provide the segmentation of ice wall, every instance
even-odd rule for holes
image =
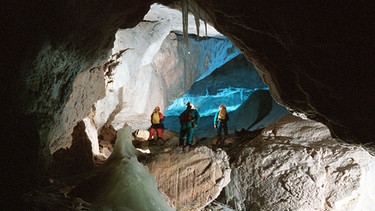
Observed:
[[[259,89],[255,89],[235,88],[229,87],[218,90],[220,92],[213,95],[206,94],[208,95],[197,95],[199,96],[189,94],[189,93],[185,94],[181,97],[174,100],[172,104],[168,108],[165,115],[172,116],[179,116],[179,114],[185,110],[185,106],[187,102],[192,102],[199,111],[201,116],[211,116],[215,114],[218,110],[218,106],[221,104],[225,104],[228,112],[234,111],[239,107],[240,107],[243,102],[253,93]]]
[[[221,58],[222,64],[213,71],[212,71],[210,75],[199,81],[195,82],[189,90],[182,96],[174,100],[168,107],[165,113],[166,116],[177,116],[185,109],[185,105],[188,101],[192,102],[199,111],[202,116],[210,116],[215,114],[218,110],[219,105],[222,104],[226,105],[227,111],[231,112],[235,110],[254,92],[258,90],[267,90],[268,88],[264,83],[256,71],[254,65],[247,61],[243,55],[238,55],[228,61]]]

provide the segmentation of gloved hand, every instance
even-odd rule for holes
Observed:
[[[217,124],[214,124],[214,128],[217,128]]]

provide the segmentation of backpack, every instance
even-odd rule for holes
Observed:
[[[220,110],[218,115],[218,119],[223,120],[225,120],[227,116],[227,114],[226,109],[221,109],[223,110]]]
[[[180,117],[180,122],[192,122],[194,119],[192,115],[191,115],[189,111],[185,111],[180,115],[179,119]]]
[[[154,112],[152,115],[152,116],[151,120],[152,124],[159,124],[160,123],[160,119],[159,112]]]

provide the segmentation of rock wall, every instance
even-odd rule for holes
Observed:
[[[106,62],[113,44],[116,31],[120,28],[127,28],[134,27],[148,11],[151,1],[131,2],[120,4],[116,1],[97,2],[87,1],[60,1],[48,2],[36,0],[38,1],[4,1],[0,3],[1,29],[1,69],[9,74],[2,74],[1,81],[2,98],[1,109],[4,114],[2,122],[2,130],[8,131],[2,139],[2,143],[9,142],[9,149],[1,153],[8,162],[6,168],[8,172],[3,174],[1,179],[2,193],[6,199],[1,201],[2,207],[17,206],[23,206],[19,199],[21,195],[43,179],[43,175],[46,165],[50,160],[51,153],[62,147],[70,146],[68,138],[63,141],[51,142],[51,136],[68,137],[76,124],[82,117],[90,112],[91,106],[88,102],[79,100],[72,102],[69,107],[72,112],[80,112],[68,115],[72,118],[63,118],[63,111],[66,106],[73,91],[73,84],[80,72],[88,72],[91,68],[100,66]],[[59,128],[62,124],[69,124],[65,134],[61,134]],[[100,91],[91,97],[91,101],[100,97]],[[77,95],[84,94],[90,92],[86,90]],[[95,77],[95,73],[90,73],[91,77]],[[88,113],[82,114],[81,110]],[[91,88],[97,88],[94,84]],[[82,87],[78,89],[83,91]]]
[[[92,143],[87,135],[85,122],[80,120],[74,128],[72,135],[72,145],[67,149],[60,149],[55,152],[52,157],[52,161],[49,167],[48,175],[52,178],[59,178],[68,177],[72,175],[77,175],[83,172],[88,172],[94,168],[95,166],[94,156],[92,150]]]
[[[337,139],[332,138],[327,127],[314,121],[303,120],[290,114],[270,125],[263,130],[260,136],[249,142],[239,155],[232,167],[231,181],[225,189],[228,203],[238,210],[370,210],[375,202],[375,184],[372,179],[375,173],[375,158],[360,146],[350,145]]]

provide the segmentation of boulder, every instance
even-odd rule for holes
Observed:
[[[178,210],[200,210],[218,197],[221,191],[230,181],[230,174],[229,159],[226,153],[220,150],[215,152],[204,146],[198,146],[200,147],[193,148],[188,152],[184,153],[175,149],[170,152],[164,153],[160,153],[153,155],[152,159],[145,161],[145,165],[149,168],[150,173],[155,176],[159,190],[164,194],[169,205]]]

